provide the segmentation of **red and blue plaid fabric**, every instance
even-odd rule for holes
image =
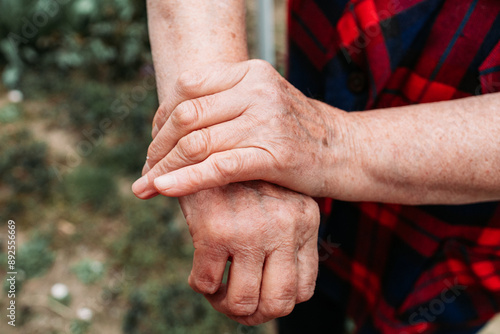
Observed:
[[[500,308],[500,206],[498,202],[453,206],[408,206],[373,203],[352,203],[323,199],[321,203],[323,218],[320,233],[320,271],[317,288],[343,309],[354,325],[355,333],[476,333]],[[364,110],[454,99],[500,91],[500,1],[494,0],[352,0],[289,0],[289,80],[306,94],[347,111]]]

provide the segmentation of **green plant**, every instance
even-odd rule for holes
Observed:
[[[149,48],[147,33],[145,2],[137,0],[3,0],[0,3],[0,52],[0,60],[7,63],[2,74],[3,83],[9,87],[16,87],[25,70],[37,66],[62,70],[77,68],[83,69],[91,75],[106,74],[119,77],[136,72],[140,65],[150,61]]]
[[[186,283],[173,282],[169,284],[157,284],[149,280],[141,282],[141,288],[132,292],[129,298],[129,307],[122,324],[122,329],[125,334],[147,333],[158,334],[162,333],[187,334],[224,333],[224,332],[237,333],[240,325],[212,309],[209,303],[200,295],[191,290]],[[261,333],[260,327],[256,327],[249,333],[256,334]]]
[[[175,211],[178,207],[173,206],[173,200],[162,197],[159,197],[145,202],[137,200],[131,201],[125,210],[125,214],[128,230],[124,235],[116,240],[113,244],[113,259],[121,266],[131,268],[134,272],[138,270],[144,270],[149,272],[166,270],[166,268],[175,267],[178,262],[190,257],[191,246],[187,243],[182,231],[173,219]]]
[[[64,179],[64,189],[70,203],[74,205],[85,205],[95,210],[103,210],[109,213],[115,212],[119,207],[119,196],[113,172],[106,168],[87,166],[83,165],[73,170],[70,174],[66,175]]]
[[[70,325],[70,333],[73,334],[87,334],[91,326],[91,323],[88,322],[83,320],[77,319],[73,319]]]
[[[168,328],[185,327],[195,326],[204,320],[208,312],[207,306],[202,298],[197,294],[185,283],[182,283],[166,287],[159,292],[157,301],[159,314]]]
[[[9,186],[14,193],[28,193],[45,197],[51,191],[51,184],[54,177],[48,161],[47,147],[45,143],[39,142],[33,139],[29,131],[23,129],[12,132],[8,131],[0,134],[0,173],[2,182]]]
[[[85,284],[90,285],[96,282],[101,279],[104,275],[104,267],[101,262],[88,259],[84,259],[78,263],[74,266],[73,266],[72,270],[80,281]]]
[[[100,122],[111,115],[110,107],[113,101],[116,92],[108,85],[92,81],[80,81],[70,84],[65,90],[69,91],[68,97],[59,107],[60,110],[68,115],[71,125],[78,129],[86,129],[97,128]]]
[[[141,292],[133,292],[129,298],[129,306],[128,310],[123,319],[122,329],[125,334],[138,334],[142,332],[139,331],[139,327],[142,319],[147,313],[147,307],[144,300],[144,297]]]
[[[16,104],[11,103],[4,106],[0,108],[0,123],[11,123],[16,121],[20,119],[21,117],[21,108]]]
[[[52,265],[55,259],[55,254],[50,248],[50,240],[48,236],[36,234],[27,242],[21,245],[19,248],[17,259],[17,265],[18,269],[24,271],[26,279],[30,279],[35,277],[42,276]]]
[[[111,169],[118,172],[139,177],[145,161],[145,156],[149,143],[138,138],[137,140],[130,140],[111,146],[101,146],[97,148],[94,154],[90,157],[96,165],[106,166]]]

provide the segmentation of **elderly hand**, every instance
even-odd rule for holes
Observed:
[[[194,290],[203,294],[216,310],[245,325],[255,325],[289,314],[297,303],[308,300],[313,295],[318,266],[317,238],[319,222],[319,212],[316,202],[308,197],[283,188],[259,181],[231,184],[224,187],[202,191],[194,195],[181,198],[180,202],[187,221],[195,249],[192,271],[188,281]],[[223,274],[228,259],[231,264],[227,285],[222,283]]]
[[[332,166],[343,163],[335,160],[335,151],[339,145],[336,141],[338,119],[344,113],[318,101],[307,98],[284,79],[266,61],[252,60],[246,62],[217,64],[184,73],[179,79],[177,93],[183,100],[172,109],[172,101],[160,107],[155,117],[154,139],[148,150],[149,159],[145,168],[146,175],[137,182],[134,191],[142,199],[155,194],[153,179],[159,192],[168,196],[182,196],[206,189],[240,181],[263,180],[312,196],[325,196],[331,194],[336,178]]]
[[[192,272],[188,281],[194,290],[204,294],[215,308],[243,324],[254,325],[290,313],[295,304],[309,299],[313,295],[318,265],[317,242],[319,215],[317,204],[309,197],[266,182],[255,181],[228,185],[223,187],[201,191],[179,199],[193,238],[195,253]],[[176,91],[169,94],[171,99],[163,103],[156,116],[153,136],[157,137],[158,129],[162,129],[176,106],[185,101],[216,93],[225,86],[208,84],[198,89],[189,89],[197,85],[189,84],[190,77],[184,75],[176,86]],[[171,149],[157,146],[158,151],[154,154],[150,151],[151,158],[147,161],[143,171],[144,177],[133,185],[134,193],[141,198],[148,198],[157,194],[153,184],[155,173],[165,173],[170,170],[168,166],[157,164],[159,155],[165,156]],[[226,74],[226,88],[235,85],[242,73],[234,71]],[[227,260],[232,262],[227,284],[222,284],[222,277]],[[206,78],[206,83],[218,77]]]

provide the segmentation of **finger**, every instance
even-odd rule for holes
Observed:
[[[222,177],[218,173],[223,172],[232,167],[226,165],[231,162],[225,160],[230,156],[235,159],[240,159],[239,155],[232,157],[234,150],[221,152],[235,147],[241,150],[240,146],[245,143],[242,142],[248,132],[240,131],[235,131],[236,134],[228,138],[227,134],[219,133],[219,131],[226,131],[226,125],[218,124],[211,128],[198,130],[191,133],[181,139],[176,147],[164,158],[143,176],[132,185],[132,191],[138,198],[147,199],[158,194],[158,190],[154,183],[155,179],[165,175],[183,167],[194,165],[192,170],[186,170],[181,173],[190,175],[189,179],[184,181],[190,185],[185,189],[181,189],[185,194],[196,192],[192,189],[207,189],[237,181],[231,181],[230,175],[224,175],[229,181],[218,179],[216,185],[212,179],[209,185],[201,184],[194,188],[194,182],[200,182],[207,183],[200,178],[209,179],[206,176],[194,174],[199,172],[198,169],[203,169],[205,174],[205,168],[210,167],[212,176]],[[247,165],[253,165],[255,169],[259,161],[257,155],[260,155],[259,159],[264,159],[268,155],[267,151],[260,150],[252,147],[248,148],[249,152],[244,152],[244,157]],[[247,175],[247,180],[252,180],[251,176],[256,175],[256,169],[252,175]],[[212,163],[216,164],[213,166],[208,166]],[[186,176],[182,175],[179,177],[183,178]],[[209,134],[214,131],[213,135]]]
[[[297,281],[297,270],[296,253],[273,252],[266,260],[264,268],[261,288],[261,292],[258,309],[254,314],[246,317],[231,317],[236,321],[249,326],[260,324],[276,318],[288,315],[293,309],[296,303]]]
[[[225,91],[220,93],[195,99],[185,101],[178,105],[154,139],[148,149],[148,159],[145,166],[144,172],[148,172],[152,168],[171,151],[181,138],[196,130],[200,129],[231,120],[239,116],[248,109],[249,105],[238,97],[238,92],[232,91]]]
[[[280,184],[276,181],[276,176],[274,170],[274,159],[267,150],[251,147],[249,148],[241,148],[215,153],[211,155],[203,162],[173,171],[165,175],[160,176],[154,179],[154,185],[157,191],[165,196],[176,197],[188,195],[206,189],[222,186],[231,183],[254,180],[263,180]],[[152,171],[145,176],[150,177]]]
[[[247,316],[253,314],[257,309],[259,301],[262,275],[263,265],[265,258],[265,253],[255,254],[251,254],[245,253],[238,256],[234,256],[230,267],[228,281],[226,287],[226,291],[222,291],[212,296],[205,296],[215,309],[227,315],[238,316]]]
[[[204,296],[214,309],[219,312],[225,314],[229,316],[228,313],[229,312],[225,302],[227,295],[228,285],[224,283],[222,283],[219,288],[215,293],[211,294],[204,294]]]
[[[184,101],[224,91],[232,88],[242,80],[248,72],[249,66],[247,62],[242,62],[238,63],[216,63],[204,66],[203,68],[199,68],[187,71],[180,75],[176,83],[174,92],[170,98],[165,100],[160,106],[155,115],[153,122],[153,131],[152,136],[154,138],[165,123],[176,106]]]
[[[136,196],[142,199],[146,199],[158,193],[153,182],[156,178],[178,169],[199,163],[208,158],[211,154],[236,148],[242,148],[249,145],[247,143],[249,135],[248,122],[241,121],[231,121],[215,125],[211,127],[194,131],[179,140],[176,146],[164,158],[154,165],[153,169],[145,168],[146,174],[133,184],[132,190]],[[232,133],[227,133],[229,128]],[[268,154],[263,151],[262,155]],[[159,134],[155,140],[160,138]]]
[[[206,294],[213,294],[218,291],[221,285],[225,268],[228,258],[228,254],[226,250],[221,248],[207,246],[203,246],[195,249],[193,260],[193,265],[191,273],[188,280],[189,284],[196,292]]]
[[[296,303],[304,302],[308,300],[313,296],[318,272],[318,259],[317,242],[315,238],[310,238],[299,250],[297,256],[297,296]]]
[[[202,162],[212,154],[233,149],[254,147],[256,143],[249,140],[249,138],[254,138],[251,133],[256,130],[254,126],[243,120],[243,116],[235,120],[213,125],[213,126],[193,131],[181,138],[174,147],[157,165],[161,164],[165,165],[160,169],[172,171]]]

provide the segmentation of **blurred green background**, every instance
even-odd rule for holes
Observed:
[[[203,297],[191,291],[187,283],[193,251],[190,237],[176,200],[160,197],[146,201],[137,200],[130,191],[130,185],[140,174],[150,140],[151,120],[158,105],[147,32],[145,0],[0,0],[0,9],[0,219],[0,276],[4,277],[7,270],[7,220],[16,221],[17,241],[16,329],[9,327],[5,315],[8,301],[6,280],[0,296],[1,333],[128,333],[273,333],[272,324],[252,328],[239,325],[213,310]],[[284,56],[284,0],[276,1],[278,20],[278,59],[282,67]],[[250,54],[255,54],[253,29],[249,29]],[[253,23],[254,3],[248,2],[248,20]]]

